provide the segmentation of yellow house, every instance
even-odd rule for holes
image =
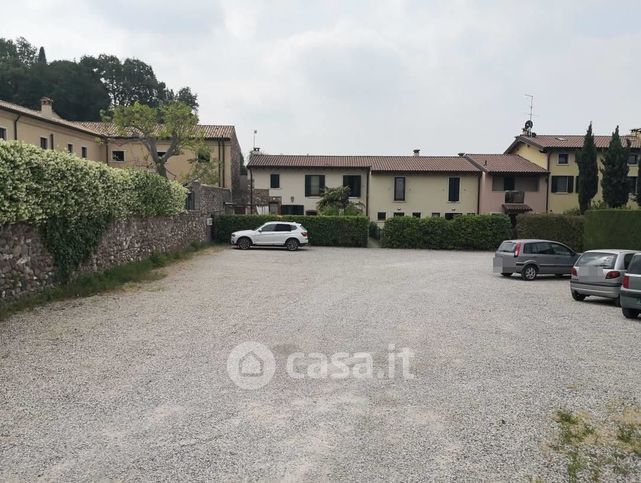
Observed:
[[[440,157],[432,156],[367,156],[269,155],[253,152],[247,165],[253,190],[269,190],[268,206],[259,206],[257,210],[272,213],[310,215],[317,214],[317,204],[325,187],[350,186],[351,200],[362,205],[364,213],[371,219],[382,223],[390,216],[412,216],[421,217],[440,216],[451,218],[457,215],[478,212],[478,193],[480,170],[464,157],[458,156]]]
[[[547,197],[547,212],[559,213],[579,207],[577,189],[578,167],[576,161],[577,152],[583,147],[584,135],[537,135],[525,132],[524,134],[516,137],[514,142],[506,149],[506,154],[518,155],[540,166],[549,172],[549,180],[545,188]],[[638,131],[633,131],[632,135],[622,136],[622,144],[629,140],[632,148],[628,163],[631,193],[635,193],[638,176],[639,156],[639,151],[641,147],[641,137]],[[603,158],[612,137],[598,135],[594,137],[597,150],[598,167],[602,167]],[[600,181],[598,191],[593,201],[602,200]],[[630,206],[633,200],[631,196]]]
[[[0,139],[9,140],[20,140],[43,148],[70,152],[80,157],[106,163],[114,167],[134,167],[153,170],[154,167],[147,150],[138,139],[118,136],[114,124],[98,122],[75,122],[62,119],[54,112],[52,99],[42,98],[40,112],[0,100]],[[241,149],[233,126],[219,125],[198,125],[210,150],[210,161],[218,166],[219,186],[240,191],[240,168],[242,156]],[[197,155],[186,149],[183,153],[171,157],[167,163],[168,177],[181,181],[187,181],[193,162],[197,162]],[[158,145],[159,153],[170,143],[159,141]]]

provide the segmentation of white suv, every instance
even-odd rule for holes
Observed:
[[[230,243],[244,250],[249,249],[252,245],[261,246],[283,246],[292,251],[297,250],[299,246],[304,246],[308,244],[308,234],[305,228],[301,224],[292,222],[269,222],[254,230],[245,230],[232,233]]]

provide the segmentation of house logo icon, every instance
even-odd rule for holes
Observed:
[[[227,371],[230,378],[237,386],[243,389],[252,390],[259,389],[269,383],[275,372],[275,360],[272,352],[264,345],[257,342],[250,341],[239,344],[230,353],[227,360]]]

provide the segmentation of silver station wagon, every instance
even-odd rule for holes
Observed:
[[[515,273],[519,273],[523,279],[530,281],[535,279],[540,274],[552,274],[559,277],[570,274],[573,266],[579,256],[575,251],[563,244],[554,241],[530,239],[506,240],[499,247],[495,254],[493,261],[493,271],[507,277]]]
[[[620,290],[624,276],[636,251],[631,250],[611,249],[598,249],[584,252],[573,267],[570,285],[571,294],[574,299],[578,301],[584,300],[587,296],[595,296],[612,299],[619,305]]]

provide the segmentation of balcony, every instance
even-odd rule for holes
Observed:
[[[529,212],[533,209],[525,203],[525,192],[512,190],[513,191],[506,191],[505,193],[504,202],[502,206],[505,213],[508,214],[515,214]]]

